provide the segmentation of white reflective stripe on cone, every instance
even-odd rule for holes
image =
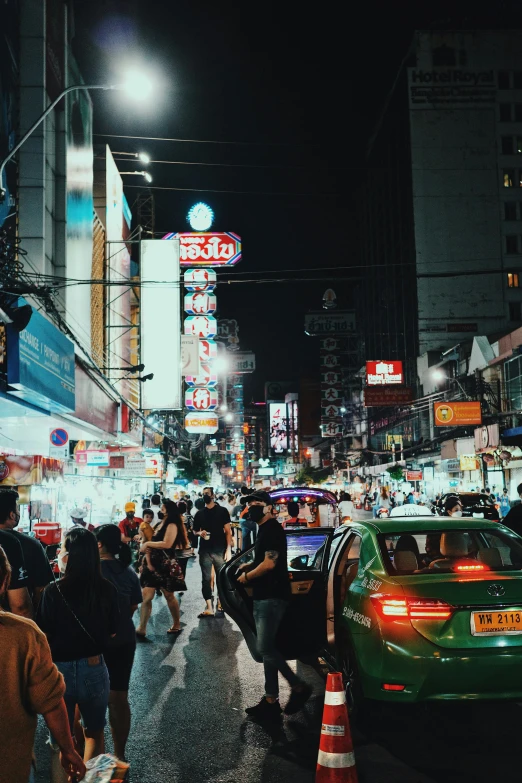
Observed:
[[[326,691],[324,704],[330,706],[335,706],[347,703],[346,702],[346,697],[344,691],[332,692]]]
[[[319,750],[317,763],[321,766],[328,768],[342,769],[351,767],[355,765],[354,752],[346,753],[332,753]]]

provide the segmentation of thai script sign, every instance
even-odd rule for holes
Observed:
[[[241,259],[241,237],[231,232],[208,232],[188,233],[169,233],[164,236],[163,240],[180,239],[180,265],[185,266],[195,266],[199,265],[204,267],[223,266],[229,266],[237,264]]]
[[[434,424],[439,427],[477,425],[482,423],[481,405],[480,401],[472,401],[470,402],[440,402],[434,403]]]

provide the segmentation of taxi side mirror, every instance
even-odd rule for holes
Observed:
[[[292,559],[289,564],[291,568],[298,570],[306,570],[309,566],[309,555],[307,554],[305,555],[297,556]]]

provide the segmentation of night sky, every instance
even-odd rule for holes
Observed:
[[[211,204],[216,216],[213,229],[237,232],[243,239],[243,260],[235,269],[238,278],[286,277],[290,282],[233,284],[218,287],[219,316],[239,320],[241,348],[256,352],[258,371],[247,381],[245,401],[262,398],[264,380],[292,380],[318,373],[316,342],[303,334],[304,314],[310,309],[320,309],[324,289],[334,287],[340,307],[353,304],[354,286],[340,268],[356,265],[353,212],[356,187],[364,169],[364,152],[368,137],[416,27],[521,26],[514,0],[497,1],[494,8],[461,2],[369,2],[307,6],[296,3],[185,2],[77,0],[75,49],[86,81],[98,83],[112,82],[126,65],[152,68],[159,88],[153,105],[135,107],[115,93],[94,94],[94,133],[175,138],[227,143],[148,141],[95,136],[95,143],[109,143],[113,151],[147,151],[154,160],[224,164],[228,166],[195,166],[159,163],[149,165],[156,186],[181,190],[156,190],[156,232],[189,230],[185,214],[198,199]],[[131,207],[142,179],[124,177],[125,192]]]

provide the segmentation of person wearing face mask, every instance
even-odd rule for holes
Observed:
[[[447,499],[444,506],[444,516],[456,518],[462,518],[462,506],[458,497],[454,496]]]
[[[199,558],[202,574],[202,594],[205,601],[205,609],[197,616],[201,618],[215,617],[213,605],[212,568],[218,573],[224,562],[230,560],[232,549],[232,533],[230,516],[228,510],[215,502],[214,495],[212,487],[205,487],[203,491],[203,499],[206,506],[197,512],[194,518],[193,527],[194,534],[200,538],[199,549]]]
[[[265,694],[257,705],[246,709],[248,716],[260,720],[280,721],[282,710],[279,704],[279,672],[286,679],[292,689],[290,698],[284,711],[288,716],[301,710],[312,693],[312,689],[296,675],[276,647],[276,636],[289,604],[291,593],[287,561],[287,549],[286,534],[274,515],[274,506],[269,494],[260,490],[249,497],[249,517],[258,524],[258,535],[256,540],[254,562],[240,565],[238,582],[253,589],[253,611],[256,628],[258,650],[263,659],[265,678]]]

